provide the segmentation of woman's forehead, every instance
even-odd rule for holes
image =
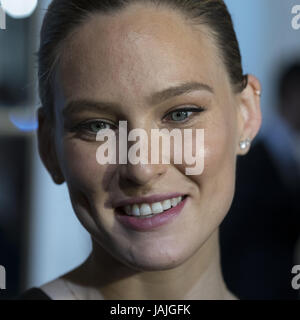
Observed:
[[[115,87],[140,91],[141,87],[154,91],[164,85],[163,82],[170,82],[200,80],[211,86],[216,79],[220,79],[220,73],[224,72],[218,56],[216,47],[204,28],[202,32],[187,24],[179,14],[170,10],[165,12],[156,10],[152,11],[144,8],[138,11],[119,13],[111,16],[95,15],[88,20],[68,39],[63,48],[63,53],[61,57],[60,72],[64,90],[66,95],[77,93],[83,90],[99,92],[99,87],[109,94],[110,88],[115,92]]]

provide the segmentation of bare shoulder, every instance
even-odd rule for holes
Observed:
[[[84,286],[79,284],[81,280],[84,268],[84,264],[82,264],[62,275],[58,277],[51,281],[50,281],[39,287],[43,291],[54,300],[77,300],[76,292],[81,294],[81,292],[84,288]]]
[[[94,288],[84,281],[83,273],[81,268],[77,268],[41,286],[40,289],[44,291],[48,296],[54,300],[103,300],[104,298],[100,291]]]

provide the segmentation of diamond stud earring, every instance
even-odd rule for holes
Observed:
[[[240,141],[239,146],[240,144],[240,149],[244,150],[248,148],[249,147],[251,142],[250,139],[246,138],[248,139]]]
[[[261,91],[260,90],[256,90],[255,93],[257,96],[261,97]]]

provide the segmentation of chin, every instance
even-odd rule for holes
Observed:
[[[162,248],[162,250],[158,252],[154,252],[153,250],[141,250],[143,251],[135,250],[131,250],[130,254],[128,254],[128,250],[126,256],[122,255],[122,262],[126,265],[132,269],[139,271],[160,271],[167,270],[175,268],[179,266],[189,259],[192,254],[191,252],[183,252],[183,250],[178,250],[179,248],[176,248],[177,250],[175,250],[168,248]]]
[[[129,261],[123,262],[129,267],[137,271],[146,271],[150,272],[157,271],[161,271],[173,269],[181,265],[184,261],[173,260],[169,261],[165,261],[162,259],[155,261],[151,261],[140,259],[142,260],[131,262],[133,261]]]

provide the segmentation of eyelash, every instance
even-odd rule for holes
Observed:
[[[84,130],[91,131],[87,134],[92,135],[94,135],[98,133],[96,132],[92,132],[89,127],[92,124],[103,124],[111,126],[110,130],[111,129],[114,130],[118,128],[113,124],[106,120],[90,120],[80,123],[71,130],[74,131],[82,131]],[[162,118],[164,122],[169,121],[169,120],[165,120],[167,117],[175,113],[185,112],[198,113],[202,112],[206,110],[204,107],[188,107],[184,108],[181,108],[173,110],[169,112]],[[189,115],[187,118],[182,121],[180,121],[170,120],[175,123],[184,123],[191,119]],[[101,130],[103,129],[99,129],[99,131]]]
[[[163,118],[164,121],[169,115],[175,114],[173,113],[186,112],[199,113],[205,111],[205,108],[203,107],[187,107],[185,108],[179,108],[171,111],[166,114]],[[178,121],[172,120],[175,122],[182,123],[187,122],[185,121]],[[186,118],[189,119],[189,118],[190,117]]]

